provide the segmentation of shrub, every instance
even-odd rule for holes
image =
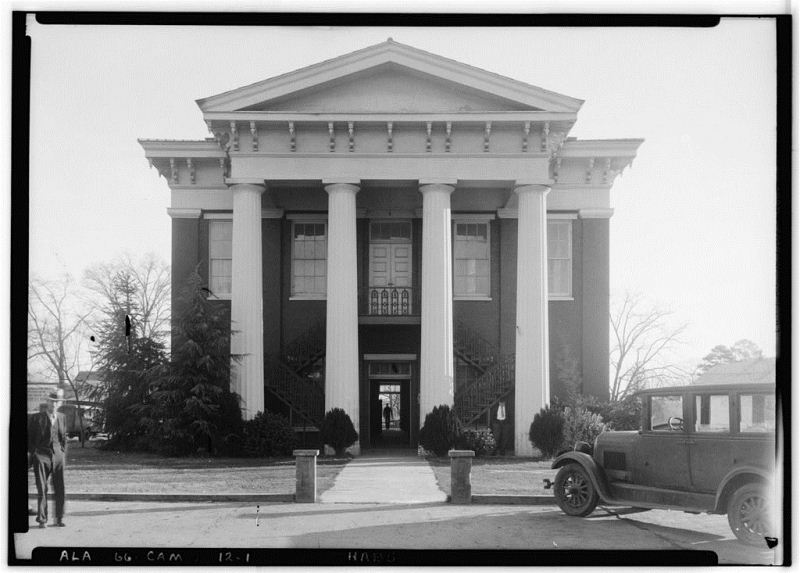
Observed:
[[[582,441],[593,445],[595,440],[599,434],[606,430],[606,427],[601,416],[586,409],[581,407],[565,407],[563,414],[563,442],[566,447],[571,447],[577,441]]]
[[[279,414],[259,412],[253,419],[244,422],[241,440],[232,435],[227,436],[225,440],[227,446],[234,451],[238,446],[245,455],[256,457],[271,457],[290,456],[295,446],[295,434],[288,420],[283,416]]]
[[[634,430],[639,429],[641,412],[642,407],[641,400],[633,396],[629,396],[621,400],[604,402],[588,406],[590,410],[601,415],[609,430]]]
[[[335,450],[337,456],[342,456],[347,448],[354,444],[358,439],[358,435],[349,416],[343,409],[338,408],[334,408],[327,412],[320,429],[322,442]]]
[[[557,409],[552,409],[547,406],[535,415],[529,431],[529,438],[532,444],[541,451],[545,458],[551,458],[558,452],[563,443],[563,438],[564,418],[562,412]]]
[[[443,456],[456,445],[460,433],[459,429],[460,423],[454,411],[447,405],[435,406],[431,412],[426,415],[425,421],[420,431],[419,440],[424,449],[434,452],[438,456]]]
[[[497,445],[493,432],[489,429],[473,429],[469,428],[462,431],[457,442],[457,447],[460,449],[474,450],[476,458],[492,454],[495,450]]]

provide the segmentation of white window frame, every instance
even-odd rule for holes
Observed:
[[[310,217],[293,219],[292,218],[290,240],[291,244],[290,263],[290,283],[289,288],[290,294],[289,301],[295,301],[322,300],[327,300],[327,282],[328,278],[327,267],[328,241],[329,239],[327,218]],[[325,283],[326,287],[324,293],[294,293],[294,286],[295,250],[295,229],[297,224],[322,224],[324,227],[324,234],[326,243],[325,266]]]
[[[231,218],[206,217],[208,220],[208,277],[208,288],[215,298],[223,300],[230,300],[232,296],[232,292],[219,292],[212,287],[212,260],[230,260],[232,264],[232,245],[231,248],[230,258],[212,257],[212,226],[220,224],[227,224],[231,225],[231,231],[233,222]]]
[[[573,233],[573,218],[548,216],[547,222],[548,228],[548,244],[547,248],[548,274],[548,299],[558,301],[570,301],[574,300],[573,286],[574,264]],[[550,260],[569,260],[567,278],[568,288],[566,292],[560,293],[554,293],[550,292],[549,265]],[[550,225],[559,225],[567,227],[567,237],[568,245],[567,250],[570,255],[566,258],[559,258],[551,257],[550,242],[551,235],[550,230]]]
[[[492,262],[491,239],[492,226],[490,217],[476,217],[452,216],[452,249],[453,281],[453,300],[460,301],[491,301],[492,283]],[[458,294],[455,290],[456,243],[456,229],[458,224],[476,224],[486,226],[487,248],[487,259],[489,268],[488,281],[488,292],[485,294]]]

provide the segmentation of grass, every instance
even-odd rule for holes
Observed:
[[[199,457],[169,458],[147,453],[132,453],[103,450],[90,443],[84,448],[73,442],[68,449],[65,467],[65,485],[67,492],[84,493],[295,493],[295,458],[207,458]],[[317,461],[317,484],[319,493],[329,489],[348,459],[319,457]],[[33,473],[28,471],[29,491],[36,491]]]
[[[543,478],[554,479],[556,471],[550,468],[551,461],[541,461],[528,458],[496,457],[476,458],[472,459],[471,481],[473,494],[480,495],[552,495],[552,490],[544,490]],[[440,490],[450,494],[450,460],[446,458],[431,458],[427,458],[435,474]]]

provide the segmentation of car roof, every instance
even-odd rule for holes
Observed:
[[[691,385],[672,387],[666,387],[640,390],[634,393],[636,395],[648,395],[686,393],[710,393],[729,392],[733,391],[738,392],[768,392],[775,393],[776,388],[775,384],[769,383],[731,383],[729,384],[715,384]]]

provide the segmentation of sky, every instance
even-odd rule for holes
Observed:
[[[580,138],[645,138],[634,162],[613,185],[612,198],[610,282],[613,296],[639,292],[652,303],[673,311],[673,324],[688,323],[676,358],[693,365],[714,346],[747,338],[759,345],[767,356],[775,356],[775,151],[776,139],[775,32],[771,19],[736,19],[712,29],[644,28],[470,28],[206,27],[42,26],[30,21],[32,43],[30,217],[30,269],[36,276],[55,277],[67,272],[79,279],[85,268],[124,253],[152,252],[170,260],[169,188],[149,166],[136,138],[201,139],[210,136],[194,101],[393,38],[399,42],[585,101],[570,135]]]

